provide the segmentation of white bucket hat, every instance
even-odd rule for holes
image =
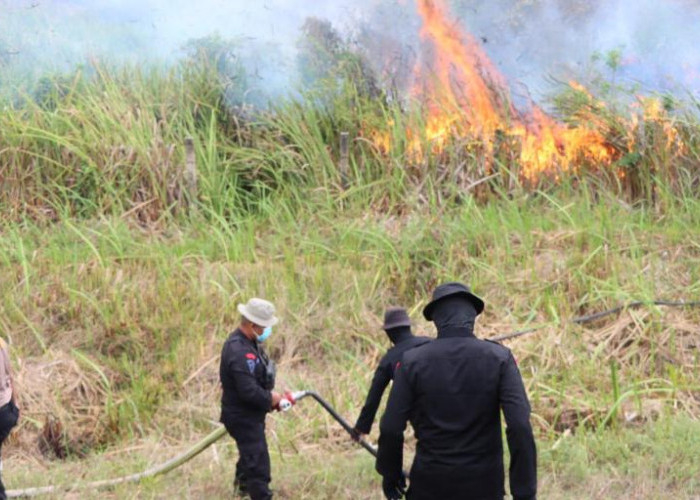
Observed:
[[[275,315],[275,307],[271,302],[258,298],[251,298],[247,304],[238,304],[237,308],[240,313],[251,322],[264,327],[270,327],[274,325],[278,322],[278,318]]]

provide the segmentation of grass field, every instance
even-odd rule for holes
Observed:
[[[469,283],[488,305],[477,323],[477,336],[491,337],[534,326],[539,330],[506,342],[516,356],[531,399],[539,453],[541,498],[699,498],[700,456],[699,309],[644,306],[577,326],[570,319],[636,300],[696,301],[700,294],[700,201],[698,197],[698,126],[691,113],[650,117],[646,126],[626,131],[639,139],[634,147],[618,138],[623,118],[605,115],[606,134],[621,151],[608,172],[585,164],[573,175],[544,178],[536,185],[522,180],[515,165],[476,146],[463,149],[465,138],[417,158],[401,137],[411,112],[344,86],[306,101],[287,101],[261,115],[226,106],[210,67],[186,66],[178,72],[103,69],[90,78],[63,78],[41,94],[7,107],[0,117],[0,169],[2,182],[0,257],[0,333],[11,345],[22,410],[21,424],[3,448],[5,484],[17,488],[103,479],[136,472],[171,458],[211,431],[218,418],[218,352],[238,320],[235,305],[255,295],[274,301],[282,319],[267,347],[279,366],[279,387],[316,390],[350,420],[357,418],[374,366],[388,345],[380,326],[385,306],[406,305],[420,334],[435,335],[419,313],[437,283],[455,278]],[[380,498],[381,489],[371,456],[355,445],[329,416],[308,399],[287,414],[270,416],[268,437],[273,458],[273,486],[283,498]],[[106,492],[72,492],[73,498],[225,497],[229,492],[237,450],[228,437],[168,476]],[[186,174],[184,138],[193,137],[197,172],[196,192]],[[375,146],[367,129],[389,123],[394,140],[388,150]],[[347,171],[340,167],[339,132],[352,137]]]

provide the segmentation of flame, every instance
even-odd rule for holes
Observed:
[[[654,97],[649,97],[639,96],[638,99],[642,108],[643,123],[645,128],[653,128],[655,127],[661,131],[661,140],[663,149],[667,151],[672,151],[674,156],[678,156],[687,152],[687,146],[682,140],[673,120],[669,116],[661,100]],[[641,128],[640,124],[637,128]]]
[[[445,0],[416,0],[418,11],[423,20],[420,36],[433,56],[417,64],[415,70],[417,82],[412,91],[413,96],[423,100],[427,114],[422,124],[411,124],[406,132],[408,143],[405,148],[410,156],[420,159],[425,154],[424,145],[428,144],[432,152],[441,152],[452,137],[473,139],[484,145],[482,151],[491,161],[486,162],[487,171],[493,169],[494,158],[504,141],[512,147],[522,178],[531,182],[537,181],[543,175],[556,178],[563,172],[575,171],[580,164],[609,165],[616,159],[616,153],[599,130],[590,125],[596,122],[592,119],[580,120],[583,125],[567,126],[555,121],[536,105],[526,114],[518,112],[510,102],[505,79],[493,65],[477,41],[470,34],[463,32],[448,16]],[[376,146],[387,152],[393,143],[387,134],[373,134]],[[590,94],[580,85],[574,83],[571,88],[585,93],[592,101]]]

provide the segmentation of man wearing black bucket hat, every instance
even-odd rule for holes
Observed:
[[[535,500],[537,487],[536,468],[536,451],[530,420],[530,407],[520,373],[510,350],[496,343],[478,339],[474,335],[475,318],[484,310],[484,302],[462,283],[450,282],[438,286],[423,313],[426,319],[434,322],[438,332],[437,339],[421,348],[406,352],[395,374],[394,382],[380,427],[377,467],[385,482],[395,486],[386,498],[400,498],[404,479],[402,471],[403,435],[407,420],[411,421],[417,440],[416,454],[410,473],[410,484],[406,497],[413,500],[445,499],[503,500],[505,493],[500,410],[505,415],[507,440],[511,458],[509,472],[511,494],[515,500]]]
[[[406,351],[424,344],[432,340],[426,337],[418,337],[413,335],[411,329],[411,322],[407,312],[404,308],[396,307],[391,307],[386,310],[382,327],[389,339],[393,345],[381,359],[373,377],[370,389],[367,395],[366,400],[354,428],[355,432],[354,438],[358,439],[363,435],[369,434],[373,422],[383,394],[390,381],[393,380],[395,367]]]

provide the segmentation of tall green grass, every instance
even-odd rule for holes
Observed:
[[[12,103],[6,103],[0,119],[0,175],[3,191],[3,220],[57,220],[68,217],[90,218],[100,215],[130,216],[145,224],[190,215],[193,195],[204,216],[232,221],[264,207],[266,196],[283,197],[292,211],[302,204],[349,205],[401,211],[419,203],[459,203],[469,195],[484,200],[522,195],[535,189],[521,185],[516,142],[493,138],[497,151],[491,152],[481,142],[484,138],[461,135],[459,127],[439,151],[418,133],[427,111],[418,106],[388,100],[383,93],[368,94],[350,80],[309,90],[296,98],[282,98],[265,111],[228,100],[235,82],[222,78],[216,65],[205,58],[191,58],[174,68],[113,67],[96,63],[77,73],[43,80],[42,86]],[[618,151],[618,161],[606,169],[583,162],[578,173],[563,180],[574,189],[580,186],[614,192],[629,203],[645,200],[661,209],[676,196],[692,197],[700,181],[696,167],[699,125],[695,114],[682,108],[647,117],[617,115],[573,92],[563,92],[558,104],[563,121],[594,123]],[[184,177],[184,140],[193,137],[198,171],[199,193],[189,195]],[[340,172],[340,132],[348,132],[350,139],[349,172]],[[421,141],[422,156],[415,153],[411,141]],[[551,190],[551,182],[543,178],[538,189]],[[382,147],[376,137],[385,135],[390,141]]]
[[[282,200],[270,204],[263,215],[240,220],[234,230],[222,223],[171,226],[161,232],[141,232],[118,218],[81,222],[57,222],[48,233],[43,225],[31,224],[6,232],[0,246],[1,286],[7,291],[2,302],[3,331],[22,355],[37,358],[75,351],[106,370],[92,382],[108,390],[111,400],[124,402],[111,410],[121,432],[142,426],[164,406],[178,399],[183,381],[218,350],[225,335],[237,322],[235,303],[255,293],[276,301],[284,321],[276,341],[271,343],[272,351],[291,362],[290,371],[309,369],[315,380],[323,366],[339,366],[352,380],[353,393],[359,398],[368,354],[376,357],[385,343],[377,326],[384,307],[398,303],[410,307],[420,331],[433,331],[417,314],[435,285],[447,279],[465,279],[488,300],[489,308],[481,322],[483,336],[492,336],[535,324],[548,327],[524,340],[521,365],[526,372],[532,366],[535,401],[575,394],[566,404],[594,414],[600,423],[630,386],[649,380],[663,380],[653,387],[674,388],[682,395],[694,390],[692,353],[687,348],[688,323],[699,313],[657,310],[632,313],[615,331],[566,325],[566,319],[633,300],[697,298],[700,270],[696,244],[688,235],[697,233],[699,222],[693,205],[659,216],[651,209],[638,209],[576,197],[563,199],[544,196],[482,206],[471,202],[448,210],[418,209],[409,217],[327,209],[290,213]],[[616,398],[607,375],[612,352],[621,360]],[[553,429],[559,416],[555,413],[543,417]],[[684,360],[676,369],[663,359]],[[563,367],[574,362],[581,366],[572,371]],[[351,396],[343,404],[358,404]],[[588,350],[592,357],[577,358]],[[644,385],[639,397],[652,387]]]

